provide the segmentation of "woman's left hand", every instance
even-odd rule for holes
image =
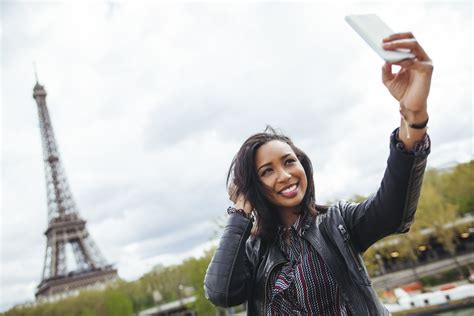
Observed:
[[[400,103],[400,111],[407,121],[411,123],[421,123],[427,119],[427,100],[430,88],[433,66],[432,61],[416,40],[412,33],[397,33],[385,38],[383,48],[387,50],[404,49],[409,49],[411,53],[415,55],[415,58],[392,63],[386,62],[382,68],[382,81],[389,91]],[[392,73],[392,64],[402,66],[398,73]]]

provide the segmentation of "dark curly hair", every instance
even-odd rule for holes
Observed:
[[[278,132],[270,126],[267,126],[264,132],[255,134],[249,137],[243,144],[233,159],[228,172],[227,179],[227,188],[233,183],[236,187],[235,196],[243,195],[246,200],[249,201],[254,209],[256,220],[256,225],[253,232],[253,237],[260,237],[272,242],[276,237],[280,221],[274,209],[272,204],[267,198],[266,189],[261,182],[256,171],[256,167],[255,158],[257,150],[264,144],[271,141],[276,140],[286,143],[291,147],[302,165],[306,174],[308,186],[301,204],[301,212],[304,218],[307,216],[315,216],[328,210],[325,206],[316,205],[313,175],[312,164],[309,158],[302,150],[295,146],[290,138]]]

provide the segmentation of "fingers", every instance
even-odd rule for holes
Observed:
[[[431,59],[429,57],[423,49],[415,39],[408,39],[406,40],[402,40],[391,42],[390,42],[383,44],[383,48],[387,50],[407,49],[416,56],[417,59],[421,61],[427,61]]]
[[[411,38],[414,38],[414,35],[410,32],[406,32],[404,33],[396,33],[392,34],[385,38],[383,40],[384,43],[396,40]]]
[[[391,63],[394,65],[397,65],[403,68],[411,68],[415,65],[415,61],[412,59],[407,59],[400,61]]]
[[[387,62],[386,61],[382,67],[382,81],[384,84],[393,79],[395,75],[392,72],[392,65],[389,63]]]
[[[231,182],[228,188],[229,199],[234,203],[237,201],[237,186],[232,182]]]
[[[243,209],[246,213],[250,213],[253,209],[251,203],[245,199],[244,193],[240,192],[239,192],[238,188],[233,181],[229,184],[228,188],[229,200],[231,200],[237,208],[239,208]]]
[[[431,61],[431,60],[424,50],[415,38],[411,32],[405,33],[396,33],[389,36],[383,39],[383,48],[387,50],[392,50],[403,49],[408,50],[415,55],[416,59],[423,62],[426,61]]]
[[[420,72],[418,73],[428,74],[432,75],[431,74],[433,71],[433,65],[431,61],[419,61],[416,59],[406,59],[398,62],[394,62],[390,63],[393,65],[397,65],[401,67],[400,71],[409,70],[416,70]]]

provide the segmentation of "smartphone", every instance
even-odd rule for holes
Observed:
[[[394,33],[376,14],[365,14],[361,15],[350,15],[345,17],[346,22],[361,36],[378,55],[388,62],[397,62],[406,59],[415,58],[415,55],[404,49],[392,50],[386,50],[382,48],[384,38]]]

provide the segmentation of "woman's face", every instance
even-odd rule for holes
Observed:
[[[307,178],[303,167],[293,150],[287,143],[277,140],[272,140],[260,146],[256,153],[255,161],[257,174],[260,180],[268,190],[267,197],[271,203],[279,207],[279,210],[297,212],[300,205],[305,195],[307,187]]]

